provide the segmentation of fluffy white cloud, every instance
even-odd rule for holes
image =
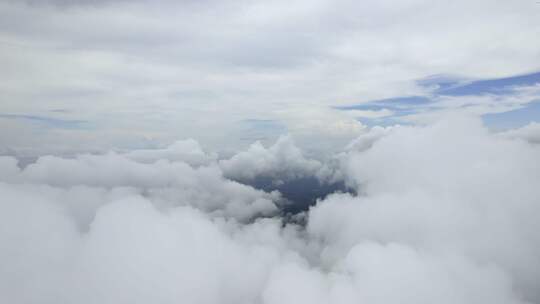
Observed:
[[[182,162],[171,162],[164,159],[151,163],[144,163],[136,162],[123,155],[112,153],[102,155],[79,155],[73,159],[68,159],[52,156],[46,156],[42,157],[22,170],[17,169],[15,160],[11,157],[0,157],[0,164],[3,169],[0,177],[1,181],[22,184],[39,189],[44,185],[76,192],[77,187],[92,188],[99,192],[103,189],[114,191],[121,189],[127,189],[127,195],[137,194],[151,198],[159,207],[168,208],[184,205],[190,205],[215,215],[235,217],[241,220],[246,220],[258,215],[269,215],[277,211],[275,203],[281,199],[279,193],[266,193],[224,178],[220,170],[215,164],[198,168],[194,168]],[[100,204],[99,200],[92,204]]]
[[[47,156],[21,170],[13,157],[0,157],[0,261],[0,301],[8,303],[146,303],[150,302],[173,303],[330,303],[499,303],[523,304],[540,302],[537,286],[540,275],[540,227],[537,220],[540,192],[540,151],[537,145],[488,133],[475,118],[456,116],[430,126],[378,129],[342,154],[342,173],[359,194],[333,194],[308,211],[306,227],[284,222],[278,217],[252,217],[273,211],[280,195],[266,193],[225,179],[216,163],[194,167],[180,161],[163,160],[138,162],[123,154],[83,155],[70,159]],[[279,159],[302,174],[311,164],[287,138],[283,138],[267,150],[258,144],[226,162],[236,171],[244,166],[260,174],[267,174],[268,167],[258,165],[257,159],[268,161],[282,175]],[[195,145],[185,145],[188,153]]]
[[[374,143],[380,139],[387,135],[393,130],[401,126],[387,127],[375,126],[365,133],[361,135],[353,140],[346,146],[345,150],[347,151],[362,152],[371,148]]]
[[[247,181],[253,180],[257,176],[269,177],[278,180],[283,180],[299,178],[307,176],[315,176],[322,165],[319,161],[305,158],[300,149],[296,147],[290,136],[281,136],[272,147],[266,148],[259,142],[254,143],[245,151],[239,153],[228,159],[219,162],[221,168],[226,176],[233,179]]]
[[[351,184],[357,184],[358,197],[345,194],[331,196],[311,210],[308,230],[328,244],[323,254],[324,261],[331,264],[344,258],[357,244],[370,241],[385,244],[397,243],[408,251],[426,253],[429,263],[443,263],[435,267],[448,268],[477,266],[480,273],[472,275],[453,273],[471,279],[492,272],[500,274],[484,283],[503,284],[504,289],[510,289],[512,284],[521,297],[536,301],[540,299],[535,283],[540,274],[534,265],[540,264],[540,227],[535,219],[540,209],[538,202],[540,192],[537,186],[540,182],[539,148],[524,142],[507,140],[491,134],[476,119],[455,117],[428,127],[399,127],[375,142],[372,147],[360,153],[351,153],[344,166],[345,174]],[[438,275],[436,270],[430,280],[455,280],[442,274]],[[383,252],[380,264],[394,265],[392,259],[385,261]],[[446,262],[459,263],[451,267]],[[390,247],[383,247],[377,250],[385,251]],[[467,282],[471,284],[482,284],[479,282]]]
[[[293,253],[287,253],[287,241],[278,221],[261,221],[244,228],[235,228],[234,223],[219,223],[211,221],[203,214],[188,207],[180,207],[166,214],[159,211],[146,199],[139,197],[121,199],[100,208],[87,233],[82,234],[75,229],[72,219],[51,201],[38,195],[16,190],[3,184],[0,186],[3,196],[0,232],[3,250],[0,256],[10,263],[3,263],[0,275],[0,297],[3,302],[18,303],[55,303],[60,302],[83,303],[146,303],[150,302],[173,303],[184,301],[191,303],[247,303],[257,301],[258,291],[263,288],[267,274],[274,265],[284,261],[297,259]],[[257,240],[249,238],[252,233],[257,233]]]

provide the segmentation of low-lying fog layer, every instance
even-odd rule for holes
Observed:
[[[289,137],[282,137],[270,148],[257,144],[225,161],[205,151],[194,140],[180,141],[165,149],[77,156],[73,159],[45,156],[21,169],[14,157],[0,156],[0,303],[280,303],[404,303],[475,303],[540,303],[540,145],[517,132],[491,135],[476,119],[454,117],[430,126],[375,128],[353,142],[340,153],[323,161],[306,158]],[[303,211],[301,225],[283,220],[283,213]],[[316,198],[324,196],[308,209]]]

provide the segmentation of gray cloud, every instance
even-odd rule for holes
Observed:
[[[94,135],[94,139],[107,149],[126,141],[122,148],[136,146],[142,138],[151,138],[162,145],[180,137],[191,137],[213,148],[239,149],[244,143],[238,140],[233,143],[222,138],[242,138],[244,130],[234,122],[252,118],[275,120],[292,127],[288,131],[294,134],[306,116],[282,117],[285,105],[306,113],[315,108],[359,103],[387,97],[429,94],[429,90],[416,82],[430,75],[449,74],[469,79],[498,77],[526,73],[539,69],[537,32],[540,13],[533,2],[462,1],[440,4],[423,1],[298,1],[95,1],[2,2],[0,12],[0,44],[2,71],[2,112],[41,116],[52,107],[66,109],[83,120],[95,121],[98,128],[88,135],[109,132],[113,144]],[[35,146],[36,136],[18,136],[22,131],[17,128],[10,131],[17,134],[1,140],[12,146]],[[63,144],[72,147],[80,146],[81,140],[62,133]],[[221,130],[226,136],[216,135],[215,129]],[[51,141],[60,134],[51,134]]]

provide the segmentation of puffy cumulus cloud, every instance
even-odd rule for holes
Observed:
[[[258,215],[269,215],[277,211],[275,203],[281,199],[278,192],[267,193],[224,178],[221,171],[215,164],[198,168],[194,168],[183,162],[172,162],[164,159],[151,163],[142,163],[134,161],[127,157],[140,154],[133,152],[126,155],[111,153],[103,155],[79,155],[72,159],[68,159],[54,156],[43,156],[20,171],[16,165],[16,160],[11,157],[0,157],[0,165],[2,169],[0,180],[25,186],[32,192],[32,187],[44,192],[43,186],[74,191],[85,189],[90,193],[92,188],[99,192],[104,189],[113,192],[119,189],[126,189],[128,195],[138,194],[150,198],[159,206],[163,208],[169,208],[182,205],[190,205],[216,215],[233,217],[242,220],[246,220]],[[100,200],[96,197],[93,204],[97,204]],[[86,196],[83,191],[81,195]]]
[[[205,214],[189,207],[181,207],[166,214],[159,212],[147,199],[136,196],[117,200],[100,208],[87,233],[82,234],[76,230],[70,217],[52,201],[40,195],[18,190],[2,184],[0,188],[3,195],[0,230],[3,250],[0,254],[8,263],[3,263],[0,279],[0,298],[3,302],[16,303],[56,303],[60,302],[81,303],[146,303],[150,302],[175,303],[182,301],[189,303],[252,303],[256,301],[270,271],[273,266],[282,262],[299,260],[296,253],[289,250],[288,235],[294,236],[294,231],[288,232],[281,230],[279,221],[260,221],[244,228],[229,227],[237,224],[225,222],[219,223],[211,221]],[[257,240],[250,235],[256,234]]]
[[[472,118],[454,117],[426,127],[399,127],[375,142],[366,151],[350,154],[344,164],[345,176],[357,187],[358,197],[347,194],[331,195],[311,210],[307,229],[312,235],[323,240],[327,245],[322,253],[323,261],[331,265],[350,259],[357,246],[366,242],[375,242],[380,245],[372,246],[374,264],[368,262],[362,269],[384,282],[386,274],[391,282],[429,286],[429,290],[410,294],[412,300],[415,294],[422,297],[432,290],[435,299],[447,292],[444,301],[466,303],[477,296],[488,301],[517,302],[519,298],[535,302],[540,301],[537,284],[540,273],[535,265],[540,264],[540,227],[536,218],[539,211],[540,149],[525,142],[505,139],[490,133],[482,127],[480,121]],[[418,268],[411,273],[407,268],[400,274],[402,267]],[[402,291],[406,293],[419,287],[415,286]],[[495,298],[491,298],[496,292],[503,292]],[[383,299],[391,299],[392,295],[386,295]],[[360,250],[361,255],[370,255]]]
[[[307,108],[298,107],[277,111],[278,116],[286,123],[288,131],[298,136],[310,136],[312,137],[324,135],[334,137],[342,137],[347,138],[354,137],[360,134],[365,130],[365,126],[355,119],[351,117],[350,113],[323,107],[313,107]]]
[[[291,134],[301,147],[311,154],[324,157],[326,154],[339,152],[345,144],[365,132],[367,128],[361,122],[347,113],[349,111],[342,111],[326,107],[308,106],[302,107],[289,107],[276,111],[276,116],[287,126],[287,131]]]
[[[123,154],[81,155],[71,159],[47,156],[21,170],[13,157],[0,157],[0,260],[0,302],[13,303],[179,303],[362,303],[483,303],[520,304],[540,302],[537,283],[540,278],[540,228],[537,220],[540,194],[540,148],[526,141],[511,139],[490,133],[475,119],[457,116],[423,127],[402,126],[389,129],[374,129],[341,155],[342,173],[358,194],[334,194],[321,201],[308,212],[305,226],[284,222],[278,217],[252,217],[272,209],[257,207],[260,201],[277,202],[279,195],[260,191],[223,178],[220,166],[235,164],[265,174],[266,167],[254,164],[258,157],[266,160],[280,157],[300,172],[310,164],[286,137],[269,148],[257,145],[220,164],[212,163],[193,167],[181,161],[159,160],[138,162]]]
[[[347,162],[351,154],[362,152],[371,148],[373,144],[396,129],[400,128],[400,125],[386,127],[376,126],[365,130],[358,136],[345,145],[345,147],[325,160],[321,168],[317,173],[317,177],[320,181],[330,183],[345,182],[347,185],[353,181],[345,174],[347,171]],[[350,184],[351,188],[355,188],[354,184]]]
[[[219,161],[219,164],[223,171],[225,176],[236,180],[249,181],[259,177],[269,177],[281,181],[309,176],[315,176],[317,172],[322,166],[319,161],[305,158],[302,152],[294,143],[290,136],[281,136],[274,145],[266,148],[259,142],[254,143],[245,151],[239,153],[228,159]]]

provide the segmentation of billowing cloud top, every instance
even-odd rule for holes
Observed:
[[[193,141],[178,143],[165,150],[78,156],[70,159],[45,155],[21,170],[13,157],[0,157],[0,260],[0,302],[11,303],[254,303],[516,303],[538,303],[540,299],[537,286],[540,274],[540,227],[537,218],[540,208],[540,150],[539,145],[514,136],[502,136],[489,133],[478,119],[459,115],[425,127],[405,126],[385,130],[375,129],[372,136],[358,139],[339,155],[341,175],[355,188],[354,193],[335,193],[320,201],[307,212],[305,225],[290,223],[276,215],[282,197],[277,193],[266,193],[224,178],[222,170],[245,177],[243,171],[287,177],[314,173],[320,163],[306,159],[287,137],[268,149],[258,143],[227,161],[190,165],[182,160],[185,155],[199,155],[200,147]],[[286,171],[279,166],[288,163]]]
[[[247,151],[236,154],[232,158],[220,161],[220,166],[227,177],[240,180],[252,180],[256,177],[269,177],[275,179],[291,179],[316,175],[317,171],[321,169],[322,164],[316,160],[306,159],[299,148],[295,146],[290,137],[280,137],[274,145],[267,149],[259,142],[252,144]]]

